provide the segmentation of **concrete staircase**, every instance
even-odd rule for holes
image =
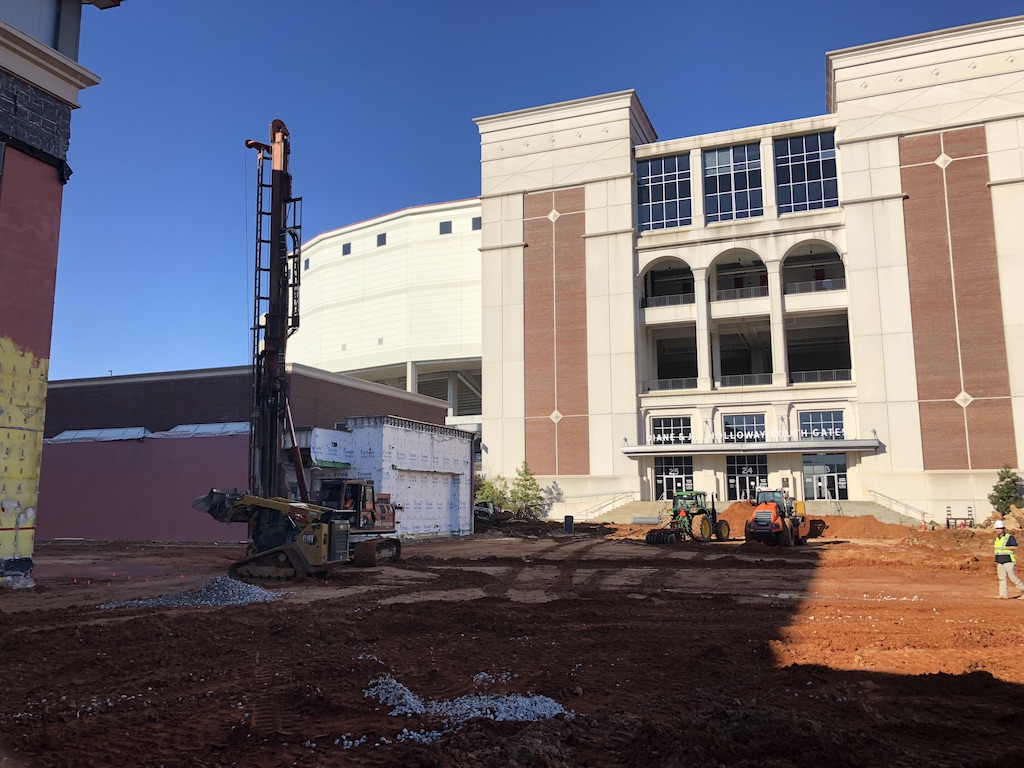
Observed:
[[[594,517],[588,518],[585,522],[612,522],[622,524],[632,523],[635,519],[638,523],[647,524],[657,524],[660,515],[664,515],[666,511],[670,506],[670,502],[664,501],[653,502],[649,501],[633,501],[621,505]]]
[[[920,528],[921,520],[910,517],[871,501],[852,501],[844,500],[839,502],[842,511],[841,515],[851,517],[872,515],[881,522]],[[827,501],[805,501],[806,514],[815,516],[839,514],[835,512],[832,504]]]
[[[579,522],[612,522],[622,524],[636,523],[641,524],[656,524],[659,520],[659,516],[665,515],[670,503],[666,501],[636,501],[626,503],[586,520],[579,519]],[[844,501],[840,502],[842,516],[873,516],[881,522],[901,525],[914,528],[920,527],[921,521],[896,512],[874,502],[864,501]],[[836,514],[828,501],[806,501],[805,506],[807,514],[813,516],[831,515]]]

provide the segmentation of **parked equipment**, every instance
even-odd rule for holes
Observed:
[[[771,545],[789,546],[804,544],[810,533],[811,524],[805,513],[803,502],[790,499],[782,490],[758,490],[756,497],[756,505],[745,525],[745,542],[756,541]]]
[[[191,503],[194,508],[226,523],[247,522],[249,541],[247,557],[229,566],[230,575],[251,579],[302,579],[310,575],[322,575],[335,566],[349,562],[368,566],[400,558],[401,543],[396,537],[395,507],[384,494],[375,495],[372,481],[345,479],[323,480],[318,503],[311,503],[292,421],[285,364],[287,339],[299,326],[299,286],[301,271],[301,198],[293,197],[288,163],[291,136],[283,122],[275,119],[270,126],[271,144],[248,140],[246,146],[258,151],[256,206],[256,242],[252,339],[252,385],[250,411],[249,491],[212,489]],[[286,434],[289,440],[299,500],[290,500],[281,456]]]
[[[647,532],[646,542],[650,544],[675,543],[690,539],[697,541],[710,541],[713,535],[717,540],[729,540],[730,528],[728,521],[718,518],[712,495],[709,505],[708,493],[701,491],[687,491],[674,493],[670,519],[661,527]]]
[[[487,525],[499,523],[512,519],[513,515],[511,512],[502,509],[492,502],[477,502],[474,506],[474,518],[476,523]]]
[[[349,563],[361,566],[370,566],[400,558],[401,540],[382,535],[395,532],[395,509],[387,495],[375,496],[372,483],[356,480],[328,480],[321,491],[321,504],[313,504],[278,498],[257,497],[235,489],[229,491],[213,489],[207,494],[193,501],[192,506],[224,523],[245,522],[249,525],[250,543],[246,558],[229,565],[229,575],[242,579],[301,580],[310,575],[325,575],[336,566]]]

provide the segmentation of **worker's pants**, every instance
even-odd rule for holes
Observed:
[[[1007,596],[1007,579],[1008,577],[1023,594],[1024,592],[1024,582],[1015,574],[1015,563],[1011,562],[1005,563],[996,563],[998,579],[999,579],[999,594],[1002,598]]]

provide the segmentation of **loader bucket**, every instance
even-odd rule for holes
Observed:
[[[198,511],[208,514],[216,520],[223,523],[244,522],[248,521],[251,514],[248,509],[239,509],[235,508],[235,502],[243,497],[244,493],[236,489],[228,490],[211,489],[206,495],[196,498],[191,502],[191,506]]]

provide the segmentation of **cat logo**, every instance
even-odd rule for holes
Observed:
[[[303,534],[303,543],[309,545],[316,545],[316,534],[311,533]]]

